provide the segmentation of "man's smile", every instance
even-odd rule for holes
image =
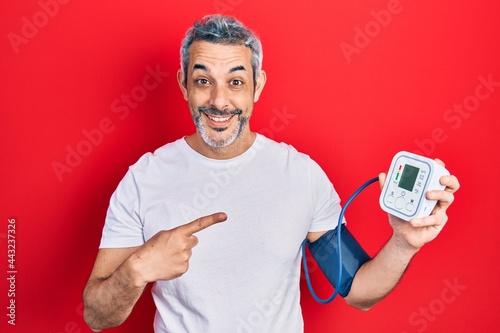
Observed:
[[[198,112],[205,115],[207,117],[209,125],[214,129],[218,131],[224,131],[230,123],[232,119],[235,115],[241,115],[242,111],[238,109],[231,111],[225,111],[212,107],[211,108],[199,107]]]
[[[214,117],[216,116],[209,115],[205,113],[205,114],[209,119],[213,121],[222,123],[227,121],[233,117],[235,115],[233,115],[226,117]]]

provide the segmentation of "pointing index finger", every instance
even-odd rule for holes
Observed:
[[[227,219],[227,215],[222,212],[218,212],[207,216],[201,217],[193,221],[178,227],[178,229],[181,229],[187,236],[191,236],[195,233],[207,228],[213,225],[224,221]]]

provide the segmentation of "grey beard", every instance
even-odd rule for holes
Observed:
[[[193,117],[196,127],[198,131],[202,137],[205,143],[210,146],[216,148],[221,148],[226,147],[233,143],[237,139],[248,123],[249,118],[241,116],[242,111],[238,109],[230,112],[226,111],[219,110],[215,108],[207,108],[201,107],[197,108],[198,114]],[[202,113],[221,116],[230,115],[238,115],[238,124],[236,128],[228,139],[212,139],[209,135],[207,130],[201,121]],[[223,132],[228,129],[226,128],[213,129],[218,132]]]

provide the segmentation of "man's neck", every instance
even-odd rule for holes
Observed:
[[[250,148],[254,142],[256,138],[256,132],[250,132],[237,138],[233,143],[226,147],[213,147],[207,144],[203,139],[199,133],[197,132],[185,138],[186,141],[191,148],[200,154],[206,157],[214,159],[228,159],[236,157],[242,154]]]

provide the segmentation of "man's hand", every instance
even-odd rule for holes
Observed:
[[[170,230],[163,230],[159,232],[151,238],[132,255],[133,266],[137,276],[136,282],[139,287],[158,280],[170,280],[178,277],[184,274],[188,269],[193,247],[197,245],[198,239],[194,234],[215,224],[225,221],[228,216],[224,213],[217,213],[199,218],[193,221]]]
[[[440,177],[440,183],[446,187],[444,190],[430,191],[426,193],[427,199],[438,201],[430,216],[423,218],[415,218],[408,222],[389,214],[389,221],[394,231],[394,236],[398,237],[402,242],[402,244],[418,250],[425,244],[435,239],[447,222],[448,218],[446,212],[448,208],[454,200],[454,194],[460,187],[458,179],[452,175]],[[379,176],[381,189],[386,181],[386,174],[382,172]],[[436,159],[436,162],[444,166],[442,161]]]
[[[370,261],[366,262],[357,272],[353,281],[351,289],[345,300],[351,305],[361,309],[367,310],[386,296],[398,283],[412,258],[423,245],[433,240],[440,232],[448,221],[446,211],[454,199],[454,193],[459,189],[459,182],[455,176],[442,176],[439,182],[447,188],[441,191],[430,191],[425,195],[429,199],[438,201],[430,216],[423,218],[413,219],[408,222],[389,214],[389,221],[394,231],[392,236],[377,255]],[[379,177],[381,189],[386,181],[386,174],[381,173]],[[436,160],[439,164],[444,165],[441,161]]]

